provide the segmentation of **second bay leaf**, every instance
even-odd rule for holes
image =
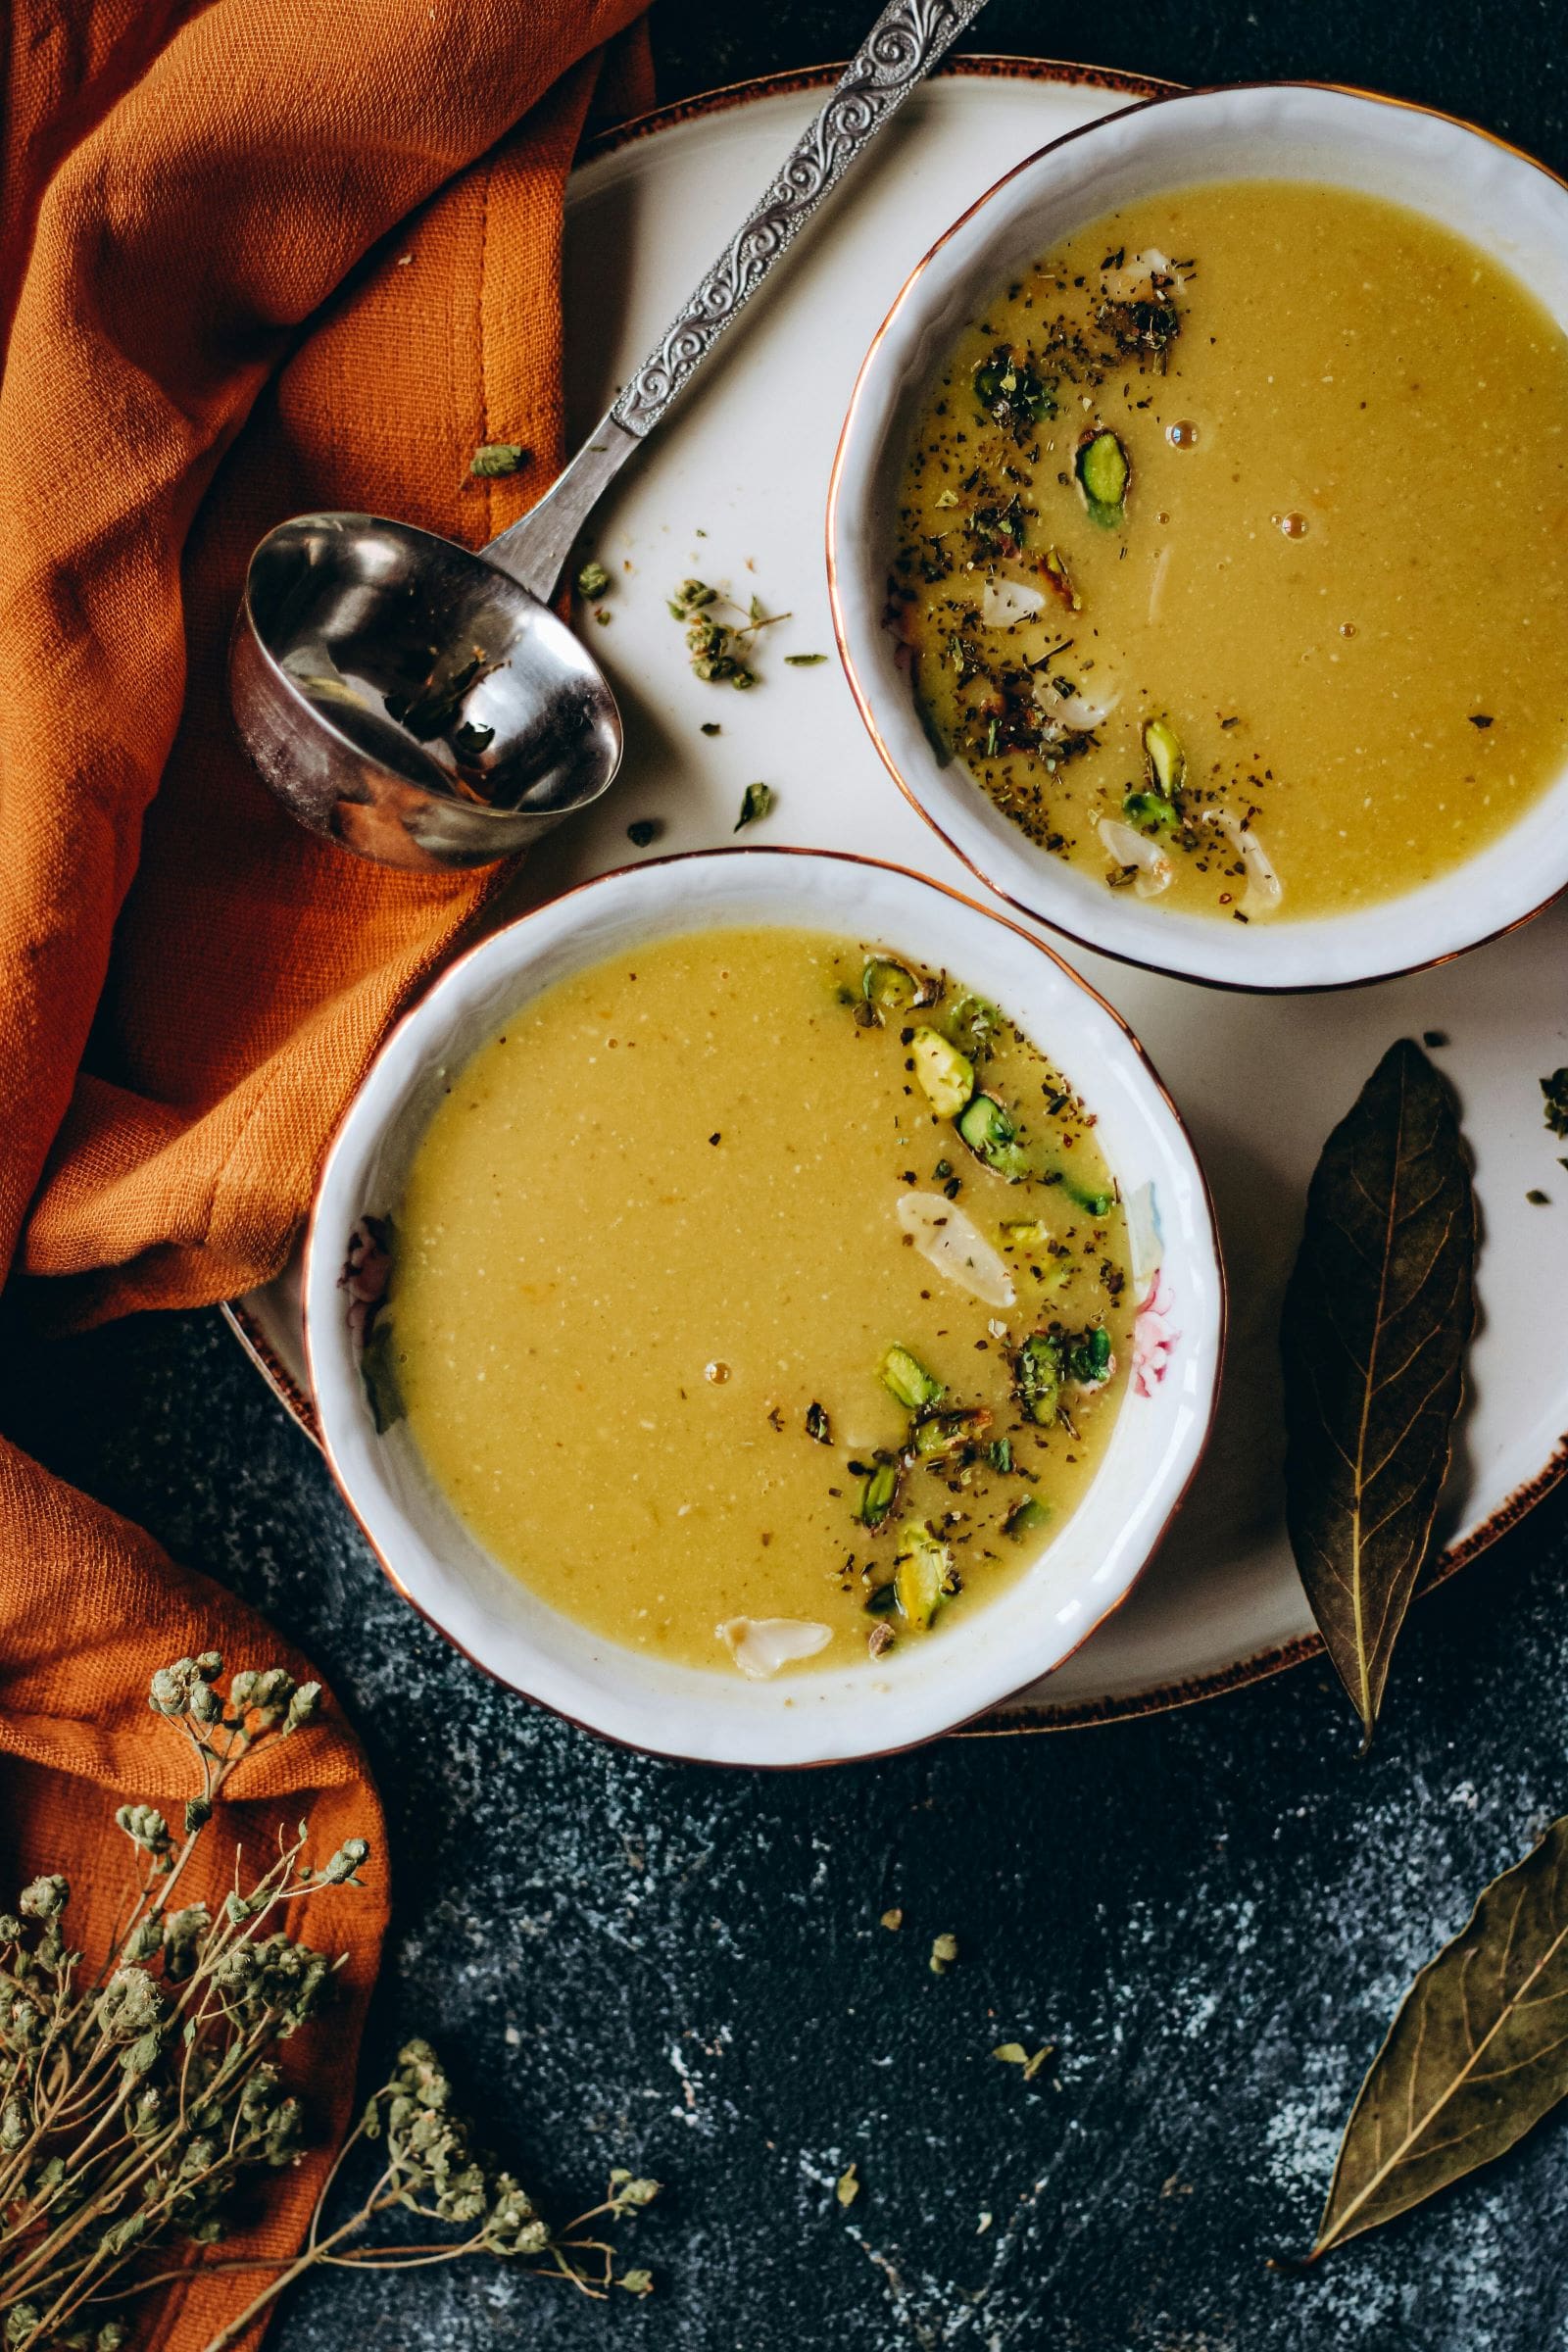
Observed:
[[[1505,2151],[1568,2092],[1568,1817],[1555,1822],[1532,1852],[1484,1890],[1467,1925],[1417,1976],[1364,2082],[1348,2123],[1313,2256],[1395,2217]]]
[[[1464,1359],[1474,1321],[1475,1204],[1469,1167],[1450,1089],[1418,1046],[1402,1039],[1391,1048],[1325,1147],[1310,1186],[1303,1239],[1287,1293],[1282,1330],[1287,1418],[1287,1516],[1293,1550],[1329,1654],[1370,1738],[1381,1704],[1393,1649],[1427,1550],[1463,1388]]]

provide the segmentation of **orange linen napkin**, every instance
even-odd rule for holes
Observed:
[[[78,1326],[138,1305],[211,1302],[282,1264],[330,1129],[388,1021],[483,904],[485,879],[423,881],[362,865],[298,830],[250,775],[231,734],[222,680],[225,640],[251,544],[277,518],[309,507],[373,508],[479,544],[538,497],[561,459],[559,251],[564,181],[601,68],[597,50],[631,22],[638,0],[17,0],[0,29],[0,328],[10,325],[0,388],[0,1271],[19,1265],[51,1321]],[[303,1666],[232,1600],[0,1442],[0,1700],[5,1879],[60,1868],[79,1886],[74,1916],[96,1955],[123,1870],[114,1803],[183,1795],[180,1740],[146,1710],[147,1676],[178,1653],[217,1646],[234,1663]],[[377,1849],[373,1890],[313,1896],[299,1923],[309,1940],[350,1949],[347,2030],[300,2037],[317,2118],[340,2130],[385,1913],[380,1823],[360,1751],[341,1725],[287,1741],[253,1797],[314,1796],[321,1851],[357,1830]],[[197,2352],[235,2306],[231,2282],[212,2280],[142,2323],[140,2341]],[[266,2223],[234,2249],[275,2251],[296,2239],[321,2175],[316,2160],[271,2186]],[[500,439],[530,451],[516,477],[479,484],[466,470],[473,447]],[[209,1836],[214,1846],[270,1809],[243,1804]]]

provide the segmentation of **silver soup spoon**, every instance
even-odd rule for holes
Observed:
[[[364,857],[416,871],[482,865],[518,851],[607,789],[622,757],[622,723],[601,668],[550,605],[576,536],[619,467],[661,420],[727,326],[827,194],[983,5],[985,0],[892,0],[760,201],[694,291],[674,322],[539,505],[477,553],[405,523],[352,512],[309,514],[279,524],[255,549],[230,646],[230,693],[241,738],[267,784],[304,824]]]

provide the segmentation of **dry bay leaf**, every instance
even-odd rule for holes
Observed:
[[[1312,2256],[1405,2211],[1506,2150],[1568,2092],[1568,1820],[1558,1819],[1532,1852],[1484,1890],[1465,1929],[1417,1976],[1360,2090],[1347,2127]]]
[[[1430,1541],[1434,1515],[1450,1457],[1452,1422],[1462,1396],[1464,1356],[1474,1322],[1475,1203],[1453,1099],[1444,1079],[1413,1041],[1400,1040],[1386,1054],[1349,1112],[1328,1139],[1309,1190],[1304,1236],[1288,1290],[1282,1326],[1287,1426],[1287,1520],[1298,1566],[1329,1653],[1370,1738],[1383,1697],[1392,1652]]]

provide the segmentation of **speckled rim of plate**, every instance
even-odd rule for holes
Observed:
[[[1004,1716],[980,1719],[951,1737],[998,1738],[1070,1730],[1143,1719],[1239,1690],[1325,1655],[1321,1639],[1313,1634],[1262,1649],[1197,1676],[1151,1687],[1126,1696],[1007,1710]],[[652,110],[585,141],[578,163],[594,162],[682,123],[723,114],[767,98],[830,87],[842,69],[831,65],[750,78]],[[1152,98],[1184,86],[1164,79],[1054,60],[980,53],[948,60],[939,71],[939,77],[1046,82],[1100,89],[1133,98]],[[1518,1487],[1482,1522],[1430,1562],[1419,1589],[1422,1595],[1446,1582],[1521,1523],[1568,1475],[1568,1432],[1542,1469]],[[221,1303],[220,1309],[248,1357],[292,1420],[318,1449],[320,1445],[314,1402],[272,1346],[265,1329],[241,1299]]]

